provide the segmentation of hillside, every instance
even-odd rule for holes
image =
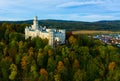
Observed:
[[[70,30],[106,30],[115,31],[119,31],[120,29],[120,20],[110,21],[104,21],[92,22],[88,22],[74,21],[59,20],[52,20],[48,19],[50,20],[39,20],[39,24],[43,26],[45,25],[46,26],[49,28],[58,28]],[[32,20],[27,20],[25,21],[0,21],[0,23],[4,23],[4,22],[8,23],[19,24],[26,24],[31,25],[32,24]]]

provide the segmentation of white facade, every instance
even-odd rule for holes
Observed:
[[[66,31],[62,29],[57,30],[55,29],[46,29],[45,25],[44,27],[41,27],[40,25],[40,28],[38,22],[37,17],[34,17],[33,25],[29,26],[31,27],[26,27],[25,30],[25,39],[29,38],[29,37],[33,38],[37,36],[43,38],[41,39],[47,38],[49,41],[49,46],[50,44],[53,48],[53,46],[56,41],[57,45],[59,43],[60,44],[64,44],[65,42]]]

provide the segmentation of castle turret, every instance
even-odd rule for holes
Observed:
[[[35,16],[34,19],[32,27],[32,29],[37,30],[39,28],[38,23],[37,16]]]
[[[29,30],[27,26],[25,29],[25,38],[26,40],[29,36],[28,33],[29,35]]]
[[[59,33],[60,31],[62,36],[60,38],[62,43],[65,43],[66,35],[66,30],[62,29],[63,30],[59,30]]]
[[[49,38],[49,45],[53,47],[54,39],[54,34],[51,30],[51,32],[49,32],[50,37]]]

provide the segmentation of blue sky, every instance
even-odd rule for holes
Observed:
[[[44,19],[49,19],[66,20],[83,21],[91,21],[89,22],[104,20],[120,20],[120,0],[0,0],[0,21],[5,20],[14,20],[12,21],[21,20],[26,20],[33,19],[34,16],[38,16],[39,20]]]

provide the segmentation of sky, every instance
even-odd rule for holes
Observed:
[[[86,21],[91,22],[105,20],[120,20],[120,0],[0,0],[0,21],[14,21],[29,20],[34,18],[34,16],[38,16],[39,21],[40,20],[47,19],[66,20],[81,21]]]

